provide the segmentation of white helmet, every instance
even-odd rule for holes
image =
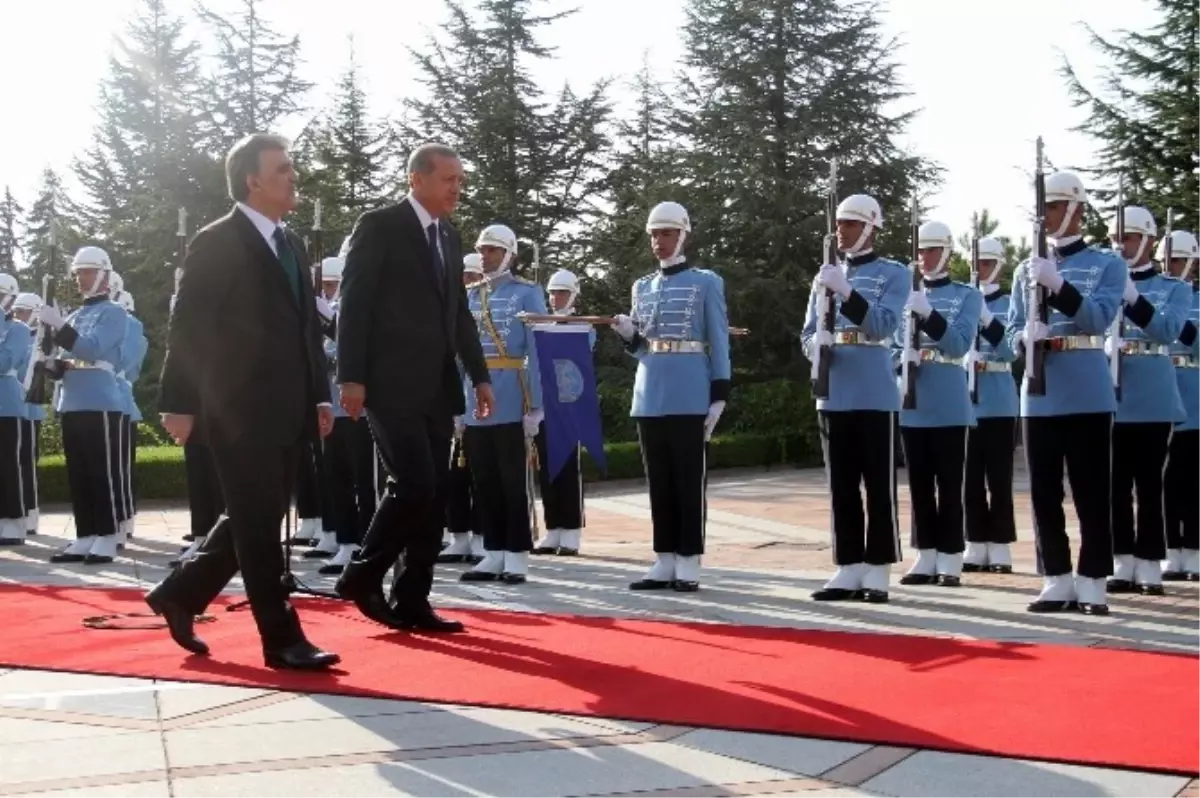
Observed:
[[[1072,172],[1060,171],[1051,174],[1045,178],[1045,199],[1047,203],[1064,201],[1068,202],[1087,203],[1087,196],[1084,186],[1080,178]]]
[[[927,249],[938,248],[942,250],[937,267],[926,276],[934,279],[943,275],[948,261],[953,250],[953,238],[950,228],[943,223],[936,221],[930,221],[921,225],[918,229],[918,249]]]
[[[1187,259],[1184,269],[1179,276],[1179,279],[1186,280],[1194,267],[1197,259],[1200,259],[1200,246],[1195,235],[1187,231],[1175,230],[1170,234],[1171,246],[1171,259]],[[1156,254],[1156,258],[1165,270],[1170,268],[1166,261],[1166,238],[1159,242]]]
[[[43,304],[41,297],[35,293],[25,292],[17,295],[12,307],[13,310],[30,310],[34,312],[40,311]]]
[[[480,275],[484,274],[481,255],[477,253],[467,253],[463,259],[463,273]]]
[[[341,281],[344,268],[344,259],[341,257],[326,257],[321,261],[322,281]]]
[[[14,297],[21,292],[18,281],[13,275],[5,273],[0,273],[0,301],[7,297]]]
[[[1005,260],[1006,254],[1004,244],[998,239],[988,236],[978,238],[979,259],[982,261],[987,260],[996,260],[1001,261]]]
[[[855,194],[847,197],[841,201],[836,210],[836,219],[840,221],[853,221],[862,222],[876,229],[882,229],[883,225],[882,211],[878,202],[873,198],[864,194]]]
[[[648,217],[646,229],[648,233],[657,229],[677,229],[682,231],[686,234],[691,232],[690,218],[687,211],[681,204],[669,201],[660,203],[653,208]]]
[[[81,268],[95,268],[111,272],[113,268],[108,253],[102,248],[95,246],[84,246],[78,250],[72,262],[70,269],[72,273]]]
[[[507,225],[490,225],[482,230],[476,243],[476,248],[483,246],[499,247],[505,250],[505,255],[496,273],[498,274],[508,270],[516,257],[518,249],[517,236]]]
[[[560,290],[569,292],[570,296],[566,306],[559,312],[564,313],[569,312],[573,307],[576,299],[580,292],[580,287],[578,279],[571,271],[564,269],[559,269],[549,279],[546,286],[547,293]]]
[[[126,312],[131,314],[135,312],[135,303],[132,294],[126,291],[122,291],[113,298],[113,300],[124,308]]]
[[[1128,264],[1133,265],[1138,264],[1148,249],[1150,239],[1157,235],[1157,227],[1152,214],[1146,208],[1138,206],[1126,206],[1123,210],[1124,231],[1127,235],[1131,234],[1140,235],[1141,239],[1137,250],[1131,258],[1126,259]],[[1109,230],[1110,239],[1115,240],[1117,232],[1117,224],[1115,219],[1110,223]],[[1116,247],[1118,252],[1123,252],[1123,242],[1117,242]]]
[[[123,278],[115,271],[111,271],[109,275],[108,288],[109,297],[115,301],[124,288]]]

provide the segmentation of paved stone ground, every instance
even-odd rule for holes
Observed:
[[[673,796],[816,795],[1199,795],[1197,781],[1163,775],[847,743],[465,707],[22,670],[0,671],[0,795],[197,796],[508,795]],[[634,595],[624,588],[648,563],[649,519],[642,484],[607,485],[589,495],[583,557],[536,559],[527,586],[474,588],[455,581],[461,566],[440,567],[435,593],[437,605],[722,622],[1197,652],[1198,586],[1174,583],[1165,598],[1113,597],[1111,617],[1031,616],[1022,608],[1037,591],[1024,480],[1018,479],[1017,512],[1021,528],[1013,576],[970,575],[963,589],[901,588],[894,581],[890,605],[820,605],[807,598],[830,570],[827,491],[820,470],[725,473],[711,481],[709,544],[703,588],[698,594]],[[110,567],[50,566],[46,559],[73,531],[65,511],[47,513],[40,535],[21,548],[0,551],[0,581],[148,587],[160,578],[188,525],[186,509],[146,505],[139,516],[137,538]],[[331,581],[297,558],[297,573],[312,586],[330,587]],[[907,498],[901,490],[901,525],[907,527]]]

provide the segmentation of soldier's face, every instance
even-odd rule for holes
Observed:
[[[477,247],[477,251],[480,255],[482,260],[482,266],[485,272],[489,274],[493,273],[498,270],[503,262],[506,251],[504,248],[490,245],[482,245]]]
[[[464,181],[464,175],[461,161],[454,157],[435,155],[433,159],[433,167],[429,173],[410,173],[410,187],[418,202],[435,218],[449,216],[455,209],[459,201]]]
[[[1188,262],[1188,258],[1172,258],[1167,266],[1170,275],[1177,278],[1181,276]],[[1195,272],[1193,271],[1193,277]]]
[[[1121,252],[1122,257],[1127,260],[1131,260],[1137,256],[1139,247],[1143,238],[1140,234],[1126,233],[1123,240],[1119,241],[1113,235],[1112,240],[1115,249]],[[1138,265],[1142,262],[1147,261],[1152,251],[1152,246],[1148,244],[1143,251],[1142,256]]]
[[[940,264],[943,248],[941,247],[934,247],[919,250],[920,258],[920,266],[922,273],[927,275],[936,272]]]
[[[337,292],[340,282],[335,280],[322,280],[322,287],[326,300],[334,298]]]
[[[463,272],[463,282],[465,287],[469,287],[479,282],[483,279],[483,276],[477,273],[471,272]]]
[[[650,232],[652,250],[655,257],[660,261],[669,259],[675,255],[682,231],[675,229],[655,229]]]
[[[29,323],[33,316],[33,311],[30,309],[21,308],[13,311],[14,318],[23,323]]]
[[[865,222],[850,220],[837,220],[836,225],[838,248],[842,251],[847,251],[857,243],[862,233],[865,226]]]
[[[553,310],[557,311],[566,309],[569,305],[571,301],[571,292],[566,290],[554,289],[549,292],[550,301]]]
[[[1062,225],[1069,203],[1065,201],[1055,201],[1046,203],[1045,232],[1049,234],[1059,230]],[[1078,234],[1083,212],[1083,207],[1081,203],[1075,210],[1072,221],[1072,225],[1068,227],[1064,235],[1071,235]]]
[[[97,292],[104,287],[97,283],[102,279],[100,270],[96,268],[85,268],[77,269],[75,273],[76,284],[78,289],[81,294],[87,294]]]
[[[979,265],[981,282],[995,282],[1002,276],[1003,265],[1002,261],[996,260],[981,260]]]

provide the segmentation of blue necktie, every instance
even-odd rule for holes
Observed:
[[[439,291],[441,291],[446,278],[445,275],[445,266],[442,257],[441,251],[438,245],[438,226],[436,222],[432,222],[426,229],[428,246],[429,246],[434,267],[434,273],[437,280]]]

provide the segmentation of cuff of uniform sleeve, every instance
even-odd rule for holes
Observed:
[[[928,317],[918,321],[918,327],[935,341],[940,341],[947,331],[948,327],[946,320],[939,312],[933,309]]]
[[[851,295],[842,303],[840,313],[856,325],[861,326],[865,320],[869,307],[869,303],[856,290],[852,290]]]
[[[1064,280],[1060,289],[1056,292],[1049,293],[1047,302],[1049,306],[1058,310],[1068,317],[1074,317],[1082,305],[1083,297],[1071,283]]]
[[[644,342],[644,340],[640,332],[635,332],[634,336],[629,341],[624,341],[624,345],[627,352],[634,353],[641,347]]]
[[[989,325],[981,331],[981,336],[986,340],[994,347],[999,347],[1004,337],[1005,327],[998,320],[993,319]]]
[[[64,349],[68,350],[72,349],[79,337],[77,332],[69,325],[65,325],[55,334],[55,342]]]
[[[1126,305],[1123,312],[1126,318],[1127,318],[1139,327],[1144,329],[1152,320],[1155,312],[1154,307],[1144,296],[1140,295],[1133,305]]]
[[[1197,327],[1193,322],[1187,321],[1184,325],[1178,340],[1184,345],[1189,347],[1193,345],[1197,337]]]
[[[731,389],[731,380],[725,379],[711,380],[710,387],[710,403],[719,401],[726,402],[729,400]]]
[[[327,408],[332,409],[333,406],[331,402],[319,402],[317,405],[318,408]]]

